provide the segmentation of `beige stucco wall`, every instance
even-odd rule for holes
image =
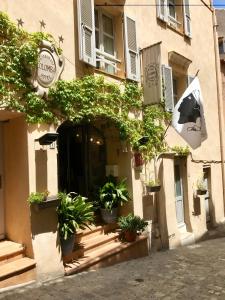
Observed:
[[[29,257],[33,257],[33,253],[31,241],[31,233],[30,210],[27,200],[29,193],[29,171],[28,152],[27,129],[27,125],[23,116],[18,118],[12,119],[5,123],[3,127],[4,133],[4,175],[5,179],[4,183],[5,223],[6,237],[11,240],[26,245],[26,253]]]
[[[156,19],[156,7],[149,4],[149,0],[142,0],[142,6],[128,5],[124,7],[124,11],[129,17],[134,17],[137,23],[137,31],[138,47],[142,48],[158,42],[162,40],[162,64],[169,64],[168,57],[168,52],[175,51],[192,61],[187,71],[188,75],[195,75],[199,69],[199,78],[204,99],[204,106],[208,135],[207,139],[200,148],[191,151],[195,160],[217,161],[221,160],[218,116],[216,75],[215,66],[213,33],[212,12],[201,0],[189,1],[196,6],[190,6],[192,35],[192,39],[188,39],[174,30],[165,26]],[[156,201],[159,202],[159,222],[164,245],[174,247],[180,244],[180,234],[177,228],[174,195],[174,167],[172,158],[160,160],[158,168],[160,177],[163,183],[162,191],[157,196],[146,195],[144,187],[145,175],[145,167],[140,173],[133,168],[133,156],[131,152],[125,153],[121,152],[119,140],[111,142],[109,137],[107,164],[118,164],[120,178],[127,177],[129,189],[134,200],[127,211],[133,208],[134,213],[149,218],[154,215],[151,210],[156,213]],[[50,32],[58,42],[58,36],[62,35],[65,41],[60,45],[67,62],[62,77],[68,79],[88,73],[93,73],[93,69],[79,61],[77,23],[77,14],[76,1],[68,0],[52,1],[28,1],[22,0],[12,1],[2,0],[0,4],[0,10],[6,11],[14,21],[21,17],[24,22],[24,27],[30,31],[40,30],[40,20],[44,20],[46,24],[44,31]],[[26,187],[26,197],[29,192],[46,187],[52,194],[57,193],[57,178],[56,149],[39,149],[34,140],[46,132],[56,129],[45,126],[37,127],[29,127],[27,141],[28,152],[27,165],[27,175],[30,183]],[[203,164],[193,163],[189,157],[186,165],[187,186],[185,192],[186,199],[185,204],[186,209],[185,214],[187,229],[198,238],[205,233],[206,228],[203,204],[201,200],[201,216],[192,215],[194,202],[193,198],[194,186],[199,174],[202,170]],[[212,181],[211,194],[214,225],[224,220],[224,210],[221,168],[220,164],[210,164]],[[169,145],[186,145],[183,139],[175,132],[173,128],[169,128],[166,138]],[[123,34],[119,32],[116,36],[122,63],[121,78],[124,74],[123,42],[119,41]],[[115,15],[119,23],[117,29],[122,28],[121,9],[119,6],[118,11]],[[45,237],[38,236],[40,244],[45,244]],[[40,180],[36,177],[44,171],[45,177]],[[136,0],[128,0],[126,4],[137,4]],[[33,248],[37,249],[38,245],[35,240]],[[113,78],[115,82],[120,82],[119,78]],[[38,173],[35,161],[38,162]],[[48,236],[49,240],[56,237]]]

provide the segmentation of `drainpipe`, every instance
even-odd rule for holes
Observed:
[[[221,164],[222,174],[223,194],[224,213],[225,215],[225,175],[224,154],[224,140],[223,136],[225,133],[224,128],[223,107],[222,90],[221,85],[221,81],[220,60],[218,46],[217,24],[216,18],[215,9],[213,9],[213,15],[212,13],[213,23],[213,30],[214,42],[215,62],[216,71],[217,89],[217,97],[218,111],[219,127],[220,145],[221,159],[222,163]]]

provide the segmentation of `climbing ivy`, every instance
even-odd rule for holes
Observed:
[[[124,140],[128,140],[133,148],[138,151],[142,151],[146,157],[150,158],[156,153],[163,150],[165,145],[163,141],[164,139],[165,125],[170,116],[164,110],[162,106],[158,105],[143,107],[142,96],[142,90],[137,84],[130,82],[124,82],[119,85],[105,80],[103,76],[97,76],[91,75],[75,80],[60,80],[49,90],[48,99],[40,98],[34,91],[32,86],[29,82],[29,78],[38,62],[38,56],[39,46],[42,40],[47,40],[54,43],[54,39],[51,35],[40,32],[34,33],[29,33],[22,29],[16,27],[14,23],[9,20],[8,16],[4,13],[0,12],[0,107],[24,113],[28,123],[59,123],[65,120],[70,120],[76,123],[87,122],[101,118],[111,120],[119,130],[120,138]],[[148,136],[148,143],[142,146],[139,141],[142,136]]]

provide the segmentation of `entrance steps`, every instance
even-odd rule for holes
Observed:
[[[116,224],[111,225],[96,226],[92,226],[91,229],[86,229],[83,231],[79,231],[76,235],[76,240],[74,249],[73,253],[67,256],[63,257],[65,268],[65,275],[69,275],[81,272],[89,269],[97,269],[100,267],[104,267],[112,265],[123,261],[148,255],[148,242],[146,236],[139,236],[135,242],[129,243],[122,243],[119,239],[119,234],[116,228]]]
[[[4,288],[9,286],[16,285],[24,283],[31,281],[35,279],[35,266],[36,264],[34,260],[27,257],[25,257],[25,248],[20,244],[6,240],[2,240],[4,241],[0,241],[0,288]]]
[[[195,244],[195,238],[194,233],[190,232],[185,232],[181,234],[181,244],[182,246],[186,246]]]

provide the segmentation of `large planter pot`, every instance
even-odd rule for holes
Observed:
[[[113,223],[115,223],[117,221],[118,215],[118,208],[113,208],[111,211],[106,209],[101,208],[100,210],[101,212],[101,216],[104,222],[108,224]]]
[[[64,237],[60,237],[61,247],[62,252],[62,256],[64,256],[68,255],[73,252],[74,245],[75,241],[75,234],[74,234],[67,239],[65,240],[62,238]]]
[[[137,237],[137,233],[132,231],[131,231],[127,230],[129,231],[124,231],[124,239],[128,242],[133,242],[135,241]]]
[[[160,191],[161,186],[159,185],[157,186],[146,186],[146,191],[149,193],[153,192],[157,192]]]

